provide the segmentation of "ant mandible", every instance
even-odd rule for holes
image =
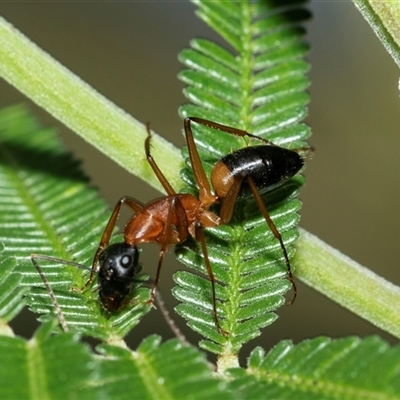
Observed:
[[[288,278],[292,285],[294,294],[290,304],[295,300],[297,292],[286,249],[279,232],[269,215],[268,211],[260,195],[259,190],[270,191],[283,184],[295,175],[302,167],[304,163],[303,158],[295,151],[279,147],[268,141],[242,130],[219,124],[202,118],[190,117],[184,119],[184,127],[191,165],[199,192],[198,197],[185,193],[176,193],[152,157],[150,150],[151,132],[147,124],[148,136],[145,141],[145,149],[146,159],[166,192],[166,196],[143,205],[131,197],[124,196],[116,204],[104,231],[93,259],[90,276],[84,287],[90,286],[100,265],[99,280],[105,282],[114,275],[113,279],[125,269],[138,264],[137,245],[141,243],[159,243],[160,251],[156,275],[149,303],[153,303],[158,285],[163,258],[168,246],[185,242],[191,236],[200,243],[208,276],[212,287],[212,303],[214,320],[219,333],[226,333],[221,327],[217,314],[215,286],[216,279],[213,273],[207,251],[204,229],[230,223],[236,201],[245,191],[250,191],[275,238],[279,241],[285,260]],[[196,123],[237,136],[253,138],[265,144],[242,148],[223,157],[215,165],[211,174],[212,190],[199,156],[191,128],[192,122]],[[124,243],[117,243],[109,246],[109,241],[119,215],[122,204],[126,204],[135,214],[127,223],[124,230]],[[100,299],[104,307],[110,310],[119,310],[127,294],[107,292],[100,287]],[[221,204],[219,215],[209,210],[216,202]],[[115,258],[120,264],[115,271]],[[100,273],[107,275],[101,278]]]

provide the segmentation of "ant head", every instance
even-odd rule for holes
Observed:
[[[103,250],[99,257],[99,269],[98,276],[99,294],[101,302],[106,309],[112,311],[116,311],[120,309],[124,306],[126,298],[130,294],[133,282],[135,281],[139,259],[139,253],[137,247],[126,243],[115,243]]]

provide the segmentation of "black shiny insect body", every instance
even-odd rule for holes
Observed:
[[[227,192],[232,185],[231,180],[243,180],[237,199],[247,197],[252,194],[246,179],[251,178],[260,194],[269,192],[281,186],[298,173],[304,164],[304,160],[297,152],[271,144],[271,145],[250,146],[235,151],[221,158],[215,166],[213,172],[222,166],[226,166],[230,173],[226,172],[225,179],[217,175],[218,182],[213,182],[213,186],[218,188],[219,191]],[[221,186],[221,182],[225,182],[226,189],[222,190]]]
[[[127,299],[131,292],[133,283],[139,281],[135,278],[138,272],[139,254],[137,247],[124,243],[116,243],[110,245],[101,252],[99,258],[98,281],[99,297],[103,307],[109,311],[118,311],[126,305]]]

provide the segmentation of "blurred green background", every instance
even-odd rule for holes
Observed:
[[[303,203],[301,226],[354,259],[396,284],[400,284],[400,271],[398,230],[400,218],[396,205],[400,196],[399,164],[400,136],[400,105],[398,89],[399,70],[362,17],[350,1],[330,2],[310,2],[314,17],[308,25],[308,38],[313,48],[308,58],[311,64],[311,101],[307,122],[313,129],[312,144],[316,150],[314,159],[308,162],[306,173],[307,183],[300,193]],[[105,2],[35,2],[0,2],[0,14],[45,50],[111,100],[143,122],[150,121],[153,129],[181,147],[184,143],[177,109],[185,100],[182,94],[183,84],[177,80],[176,74],[182,67],[177,60],[177,54],[194,37],[217,38],[194,14],[195,7],[187,1]],[[394,344],[396,340],[298,282],[298,299],[293,307],[282,307],[278,312],[281,318],[264,332],[256,342],[267,349],[285,337],[296,341],[319,335],[333,336],[379,334]],[[83,166],[111,207],[124,193],[145,202],[161,195],[123,170],[37,107],[4,81],[0,81],[0,106],[23,102],[27,103],[46,125],[57,126],[65,146],[83,160]],[[153,310],[128,337],[134,347],[145,335],[155,332],[167,337],[172,335],[166,326],[159,323],[158,311]],[[173,271],[182,267],[170,256],[163,267],[160,287],[171,310],[175,302],[169,294]],[[30,336],[35,317],[24,312],[15,322],[16,332]],[[142,261],[151,277],[155,274],[158,247],[146,248]],[[179,324],[190,337],[195,340],[182,319],[176,317]],[[256,346],[253,340],[247,348]]]

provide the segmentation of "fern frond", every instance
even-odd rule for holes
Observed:
[[[247,370],[230,370],[233,379],[231,386],[232,391],[244,391],[249,398],[263,398],[267,392],[270,398],[288,399],[295,398],[320,399],[397,399],[400,392],[400,346],[391,347],[381,339],[375,336],[364,339],[349,337],[341,339],[332,339],[323,337],[307,340],[295,345],[288,341],[283,341],[276,345],[266,356],[261,348],[256,348],[250,356]]]
[[[178,340],[171,340],[161,344],[161,338],[157,336],[150,336],[141,343],[136,351],[132,352],[126,348],[108,345],[101,345],[96,349],[102,354],[91,352],[89,346],[79,342],[79,335],[66,333],[51,336],[55,326],[54,320],[41,325],[31,340],[15,337],[0,336],[0,349],[2,356],[0,367],[0,381],[2,398],[7,399],[133,399],[204,399],[217,398],[223,400],[237,399],[236,395],[228,390],[227,383],[213,376],[211,366],[196,348],[182,345]]]
[[[85,390],[89,381],[93,378],[96,365],[89,351],[88,347],[78,342],[78,336],[71,333],[50,337],[50,332],[54,327],[54,323],[48,323],[41,326],[32,340],[28,341],[19,337],[10,337],[0,336],[0,351],[2,355],[2,361],[0,365],[0,381],[2,398],[7,399],[68,399],[77,398],[94,399],[99,398],[100,393],[94,390]]]
[[[205,39],[192,40],[190,48],[180,52],[180,59],[187,67],[178,75],[186,83],[185,94],[191,102],[180,109],[182,117],[195,116],[242,129],[290,149],[304,148],[310,132],[308,127],[301,123],[306,114],[308,80],[305,75],[309,65],[303,60],[308,48],[301,40],[305,30],[299,25],[310,16],[299,1],[288,1],[283,8],[275,2],[230,1],[222,2],[194,1],[198,7],[198,15],[221,35],[234,50],[229,51]],[[184,303],[177,306],[177,312],[187,319],[190,326],[208,339],[200,344],[206,349],[216,353],[237,353],[242,345],[260,334],[260,329],[272,323],[276,318],[274,311],[285,302],[284,295],[291,287],[286,277],[286,267],[281,249],[252,199],[237,203],[234,219],[229,225],[207,230],[207,245],[214,274],[217,278],[218,312],[224,330],[229,332],[228,337],[218,333],[214,324],[211,311],[211,288],[206,279],[180,272],[175,275],[175,296]],[[293,244],[298,237],[297,225],[300,203],[296,196],[304,179],[298,175],[280,188],[263,197],[272,218],[281,234],[290,258],[294,253]],[[246,145],[244,139],[197,125],[193,134],[207,174],[221,157]],[[199,245],[193,242],[188,242],[176,249],[179,259],[188,266],[204,274],[205,270]],[[190,186],[192,191],[196,190],[191,170],[188,168],[182,172],[182,179]],[[187,158],[187,151],[182,154]]]
[[[30,260],[30,253],[51,255],[90,266],[91,262],[109,215],[106,205],[98,196],[97,191],[87,186],[87,178],[82,175],[77,161],[63,151],[53,131],[40,127],[32,116],[22,107],[11,107],[0,111],[0,172],[1,176],[0,217],[0,240],[4,247],[2,256],[15,258],[18,264],[15,270],[22,276],[21,287],[30,288],[25,299],[32,310],[40,314],[54,313],[54,307],[40,277]],[[85,272],[78,268],[38,260],[50,285],[53,289],[70,328],[78,330],[95,337],[106,339],[110,337],[124,336],[150,307],[144,305],[148,294],[147,288],[134,291],[136,297],[131,305],[116,315],[107,315],[99,304],[97,291],[89,289],[82,293],[72,289],[82,288],[85,278]]]
[[[105,359],[100,361],[99,380],[95,383],[100,386],[103,394],[107,394],[109,398],[168,399],[208,399],[215,398],[227,400],[237,398],[232,392],[228,391],[226,382],[217,379],[212,373],[211,365],[207,363],[205,357],[196,348],[189,346],[184,346],[176,339],[168,341],[162,344],[160,336],[152,335],[143,340],[135,352],[131,352],[124,349],[106,345],[102,345],[97,348]],[[119,378],[109,379],[114,376]]]

